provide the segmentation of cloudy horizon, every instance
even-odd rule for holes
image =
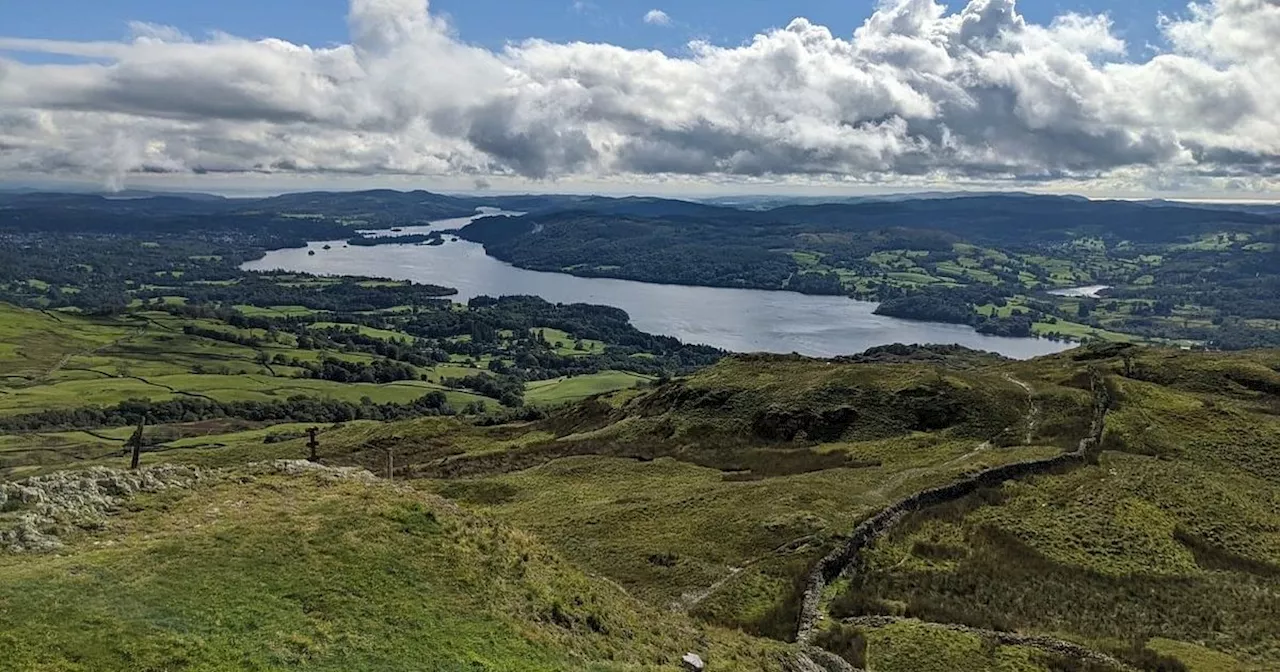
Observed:
[[[1127,44],[1106,15],[1069,13],[1041,25],[1023,18],[1012,0],[976,0],[949,10],[933,0],[887,0],[848,36],[801,17],[734,47],[694,41],[678,54],[598,43],[528,39],[489,49],[472,43],[423,0],[350,0],[347,42],[319,46],[217,33],[199,39],[172,27],[135,21],[127,40],[83,41],[0,36],[0,179],[217,190],[373,187],[621,193],[874,193],[934,189],[1011,189],[1133,197],[1145,195],[1263,199],[1280,194],[1280,77],[1280,3],[1275,0],[1212,0],[1158,21],[1166,47]],[[668,6],[642,15],[650,30],[670,30],[681,18]]]

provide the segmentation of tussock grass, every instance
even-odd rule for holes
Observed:
[[[106,531],[89,534],[62,556],[0,556],[0,648],[4,649],[6,670],[81,669],[108,670],[180,669],[452,670],[461,669],[554,670],[674,669],[684,652],[695,651],[722,669],[780,669],[786,651],[776,644],[709,627],[644,605],[602,581],[585,576],[528,534],[460,510],[438,498],[400,488],[300,477],[261,476],[239,481],[234,479],[195,491],[145,496],[129,502],[127,512],[110,520]]]

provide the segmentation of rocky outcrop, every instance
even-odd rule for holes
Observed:
[[[252,474],[278,474],[292,476],[312,475],[327,481],[353,481],[365,483],[371,483],[380,482],[379,478],[366,469],[355,467],[334,467],[322,465],[305,460],[278,460],[268,463],[251,464],[245,469]]]
[[[1076,451],[1045,459],[1014,463],[986,470],[958,482],[917,493],[886,507],[858,525],[844,542],[821,560],[811,571],[803,594],[797,628],[796,642],[809,646],[820,616],[820,604],[827,585],[838,577],[856,568],[862,551],[873,544],[878,538],[909,513],[960,499],[981,489],[999,486],[1005,482],[1082,466],[1096,461],[1105,427],[1105,415],[1113,403],[1101,372],[1090,370],[1090,383],[1094,399],[1090,433],[1080,441]]]
[[[181,466],[163,465],[143,470],[129,471],[98,467],[81,471],[61,472],[14,482],[0,484],[0,511],[7,512],[0,517],[0,547],[13,552],[44,552],[56,550],[62,546],[61,537],[74,528],[93,527],[109,512],[115,510],[124,499],[139,492],[156,492],[178,487],[189,487],[203,478],[204,474],[197,468]]]

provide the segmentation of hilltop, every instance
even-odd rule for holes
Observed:
[[[327,425],[320,434],[320,462],[395,476],[394,497],[426,502],[437,515],[473,516],[546,547],[566,569],[612,583],[616,602],[599,602],[598,618],[716,632],[710,670],[813,664],[844,670],[823,649],[860,668],[879,670],[1264,670],[1280,662],[1273,597],[1280,588],[1280,420],[1280,352],[1202,353],[1121,346],[1097,346],[1023,363],[956,348],[891,347],[836,361],[777,356],[734,356],[683,378],[586,399],[533,420],[498,425],[452,417]],[[299,435],[251,429],[182,442],[144,457],[147,464],[170,463],[235,471],[250,463],[305,456]],[[218,485],[245,502],[287,495],[291,506],[306,509],[314,496],[362,517],[368,498],[346,487],[324,492],[275,480],[279,493],[259,483]],[[640,668],[663,666],[646,652],[639,626],[627,626],[634,635],[620,640],[615,629],[587,636]],[[126,519],[158,520],[181,510],[147,494],[126,507]],[[76,533],[86,549],[117,542],[120,522],[112,515],[103,530]],[[204,564],[206,585],[220,586],[237,555],[233,551]],[[590,657],[591,646],[572,628],[549,649]],[[833,576],[813,590],[812,573],[832,556],[841,558]],[[514,611],[517,632],[559,630]],[[849,536],[860,523],[890,514],[870,537]],[[660,648],[664,655],[699,649],[685,641]],[[491,547],[481,543],[469,564],[484,565]],[[377,533],[363,541],[371,553],[390,540]],[[256,534],[266,519],[252,518],[236,529]],[[182,506],[211,506],[201,493]],[[29,558],[6,561],[30,568],[41,564]],[[118,456],[80,464],[120,464]],[[170,631],[145,613],[142,622]],[[264,535],[294,534],[276,526]],[[859,538],[852,556],[839,555]]]

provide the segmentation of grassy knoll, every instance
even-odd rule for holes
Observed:
[[[261,307],[246,305],[238,305],[234,307],[247,316],[284,317],[310,316],[318,312],[303,306],[279,306]]]
[[[570,558],[617,581],[634,594],[658,604],[693,609],[711,620],[782,637],[793,622],[787,607],[793,572],[801,572],[827,538],[842,532],[850,517],[867,513],[912,489],[944,482],[967,469],[1042,454],[1038,449],[974,452],[974,443],[946,442],[927,448],[933,459],[918,445],[914,454],[906,445],[883,443],[829,447],[868,460],[883,459],[877,466],[832,468],[802,474],[740,480],[719,469],[665,458],[650,462],[595,456],[567,458],[514,474],[480,479],[440,481],[432,489],[480,508],[554,542]]]
[[[461,511],[440,499],[398,488],[300,477],[260,476],[136,498],[101,531],[85,535],[58,556],[0,556],[0,647],[5,650],[6,669],[197,669],[434,670],[478,669],[561,670],[673,669],[685,651],[697,651],[724,669],[781,669],[786,651],[779,645],[696,624],[685,617],[660,612],[575,569],[526,533]]]
[[[389,341],[411,341],[415,339],[412,335],[402,332],[376,328],[365,326],[348,325],[340,323],[330,322],[315,322],[310,327],[314,329],[356,329],[357,332],[364,335]]]
[[[886,672],[950,672],[955,670],[1002,672],[1036,672],[1047,669],[1070,669],[1053,667],[1054,662],[1039,651],[1025,647],[992,645],[974,634],[942,631],[919,623],[903,622],[881,628],[870,629],[862,634],[861,660],[868,669]]]
[[[601,341],[589,339],[579,339],[568,333],[561,330],[549,328],[537,328],[533,330],[554,347],[557,353],[566,356],[585,356],[604,353],[606,344]]]
[[[674,385],[631,395],[615,403],[591,402],[527,429],[468,429],[472,448],[437,460],[476,467],[423,486],[537,534],[584,568],[611,578],[650,603],[684,610],[708,621],[781,638],[792,625],[795,579],[856,521],[898,498],[988,466],[1054,454],[1079,440],[1088,394],[1081,387],[1086,366],[1103,367],[1118,398],[1101,465],[1016,483],[912,516],[871,551],[868,578],[836,587],[833,616],[885,614],[1064,638],[1120,658],[1143,670],[1222,669],[1262,670],[1280,659],[1273,613],[1280,574],[1280,520],[1275,519],[1274,396],[1280,363],[1270,354],[1221,355],[1113,348],[1016,363],[981,360],[843,364],[786,358],[734,358]],[[994,645],[981,636],[903,623],[859,632],[859,654],[871,669],[1060,670],[1070,663],[1029,648]],[[495,436],[546,427],[561,438],[500,445]],[[974,414],[917,415],[913,399],[926,399],[928,409],[977,409]],[[858,408],[858,422],[842,426],[840,407]]]
[[[1027,392],[1003,377],[907,363],[896,366],[833,365],[791,358],[734,358],[672,386],[590,402],[525,428],[474,429],[427,438],[408,428],[396,434],[407,447],[397,462],[424,460],[428,487],[537,533],[584,567],[609,577],[654,604],[688,610],[714,622],[785,638],[794,622],[794,580],[854,519],[914,490],[944,483],[967,471],[1057,452],[1052,435],[1039,433],[1025,446],[1026,429],[1011,431],[1019,440],[990,443],[1026,418]],[[379,451],[333,456],[338,463],[378,464]],[[864,402],[858,423],[841,409],[857,396]],[[961,408],[985,408],[995,420],[972,419]],[[534,430],[544,433],[532,441],[511,441]],[[940,409],[938,414],[916,414],[925,405]],[[975,391],[980,384],[992,388],[988,397]],[[1047,432],[1061,427],[1045,422]],[[438,478],[443,473],[467,478]]]
[[[595,395],[632,387],[651,381],[651,378],[629,372],[607,371],[599,373],[569,378],[560,378],[529,383],[526,387],[526,399],[528,403],[540,405],[556,405],[580,400]]]

